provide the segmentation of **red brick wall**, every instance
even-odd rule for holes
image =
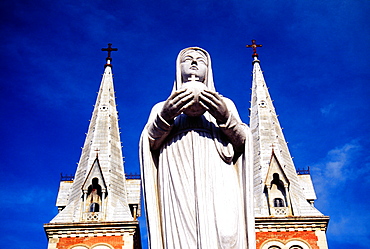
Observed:
[[[319,249],[318,245],[317,244],[318,239],[314,231],[292,231],[290,232],[257,232],[256,235],[257,249],[260,249],[262,244],[266,241],[269,240],[278,240],[283,243],[285,244],[289,241],[287,240],[295,239],[299,239],[304,241],[309,244],[312,248],[313,249]]]
[[[124,244],[123,237],[121,236],[102,236],[98,237],[76,237],[64,238],[60,238],[58,243],[57,245],[57,249],[68,249],[73,245],[77,245],[77,244],[89,246],[90,247],[96,244],[101,243],[105,243],[110,245],[115,249],[121,249]]]

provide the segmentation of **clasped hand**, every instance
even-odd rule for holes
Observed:
[[[172,93],[168,99],[165,102],[160,115],[165,120],[169,123],[173,123],[174,118],[180,114],[194,103],[194,94],[191,90],[181,89]],[[222,124],[226,123],[230,115],[227,107],[221,95],[215,92],[208,90],[204,90],[200,92],[199,98],[199,102],[217,121],[217,122]]]

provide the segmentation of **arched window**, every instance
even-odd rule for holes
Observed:
[[[282,249],[278,246],[274,246],[276,245],[268,247],[268,249]]]
[[[284,203],[283,199],[279,198],[275,198],[274,201],[274,207],[284,207],[285,206]]]
[[[99,204],[97,203],[93,203],[90,205],[89,212],[99,212]]]
[[[87,212],[101,212],[101,208],[100,207],[102,204],[102,190],[100,185],[99,184],[99,180],[98,178],[94,178],[92,179],[92,183],[88,188],[88,190],[86,200],[86,208]]]
[[[87,193],[88,197],[93,191],[94,193],[94,194],[99,196],[101,199],[102,195],[101,186],[99,184],[99,180],[98,178],[94,178],[92,179],[92,183],[88,188],[88,195]]]
[[[308,249],[312,248],[307,244],[308,243],[303,241],[297,240],[291,240],[293,241],[290,241],[286,244],[285,248],[290,249]]]
[[[273,240],[269,240],[264,243],[263,244],[260,248],[263,249],[286,249],[287,247],[280,241]]]

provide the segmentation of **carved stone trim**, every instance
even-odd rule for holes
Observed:
[[[86,237],[109,236],[122,236],[128,233],[132,235],[139,231],[139,226],[138,221],[129,221],[125,222],[104,222],[82,223],[52,223],[44,224],[44,229],[46,233],[48,238],[56,238],[79,237]]]
[[[273,232],[294,231],[318,231],[316,230],[326,231],[329,220],[329,216],[311,217],[306,217],[300,216],[302,217],[286,217],[282,218],[278,217],[259,217],[255,218],[255,228],[256,232]]]

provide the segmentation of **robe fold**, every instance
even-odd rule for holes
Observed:
[[[217,124],[216,120],[207,112],[198,117],[192,117],[182,114],[176,117],[173,124],[168,124],[160,115],[164,102],[159,103],[153,107],[148,122],[143,131],[140,142],[140,159],[144,198],[144,202],[147,218],[149,245],[151,249],[170,249],[217,248],[234,249],[255,248],[253,207],[251,134],[248,126],[242,123],[232,101],[223,97],[230,114],[228,121],[224,124]],[[209,88],[214,89],[210,69],[206,83]],[[175,83],[174,90],[179,87]]]

